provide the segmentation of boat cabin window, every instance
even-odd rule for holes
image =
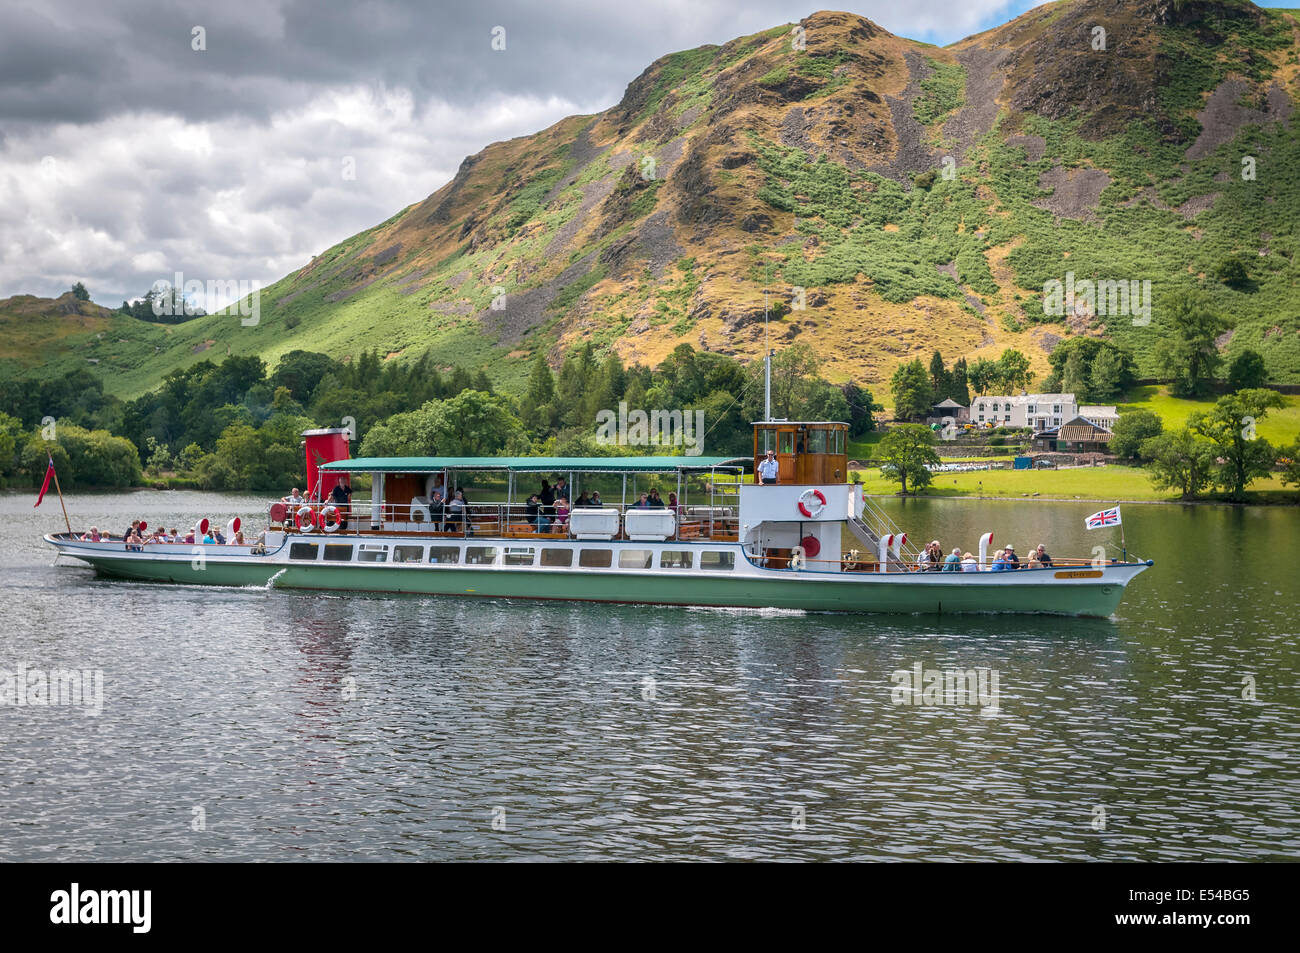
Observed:
[[[581,549],[579,555],[579,566],[589,568],[609,568],[612,564],[612,551],[607,549]]]
[[[534,547],[506,547],[504,551],[503,564],[509,566],[530,566],[534,564],[536,551]]]
[[[734,570],[735,556],[733,552],[706,551],[701,553],[700,568],[704,570]]]
[[[380,544],[361,544],[358,557],[361,562],[386,562],[388,554],[388,546]]]
[[[692,561],[693,553],[690,551],[662,551],[660,555],[660,568],[684,568],[688,569],[692,567]]]
[[[807,452],[812,453],[827,453],[827,431],[823,430],[811,430],[807,432],[806,442],[807,444]]]
[[[289,558],[297,560],[316,560],[318,553],[318,544],[297,542],[291,544],[290,549]]]
[[[619,553],[619,568],[626,569],[647,569],[651,568],[652,551],[636,549],[622,549]]]
[[[774,451],[776,448],[775,442],[776,436],[776,432],[769,429],[762,429],[762,445],[761,452],[764,456],[769,451]]]
[[[393,548],[394,562],[421,562],[423,557],[423,546],[399,545]]]
[[[546,567],[570,567],[572,564],[573,550],[557,548],[543,548],[541,552],[541,566]]]
[[[778,452],[782,454],[791,454],[794,452],[793,433],[789,431],[783,431],[779,433],[779,447]]]
[[[467,564],[482,565],[487,565],[494,564],[496,560],[497,551],[496,547],[468,547],[465,552],[465,561]]]
[[[324,548],[324,559],[328,561],[351,561],[353,554],[353,544],[326,544]]]
[[[459,546],[431,546],[429,550],[429,562],[439,564],[456,564],[459,560]],[[485,550],[481,548],[471,548],[470,552],[490,552],[487,562],[493,561],[495,554],[495,550]],[[472,558],[466,560],[473,562]]]

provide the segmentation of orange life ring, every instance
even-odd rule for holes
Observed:
[[[304,505],[297,510],[294,518],[297,529],[301,532],[308,533],[312,532],[315,527],[315,520],[313,512],[310,506]]]
[[[828,503],[825,496],[819,489],[811,488],[802,493],[797,502],[797,507],[800,513],[806,518],[813,518],[819,515]],[[813,511],[808,504],[815,498],[819,503]]]

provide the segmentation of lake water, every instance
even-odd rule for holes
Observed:
[[[1131,585],[1118,614],[1108,621],[1044,617],[876,617],[362,596],[158,586],[107,581],[54,559],[38,534],[63,528],[56,497],[34,510],[29,493],[0,496],[0,566],[7,618],[0,640],[0,670],[103,670],[102,712],[71,706],[0,706],[0,843],[8,860],[670,859],[1250,860],[1300,857],[1300,571],[1300,510],[1125,505],[1129,549],[1157,563]],[[1086,555],[1113,531],[1086,533],[1082,518],[1101,504],[1023,504],[947,500],[885,504],[912,538],[971,548],[985,529],[1022,547],[1044,541],[1055,555]],[[121,530],[133,516],[180,526],[239,513],[254,521],[265,508],[258,498],[151,492],[69,498],[74,525]],[[895,705],[892,673],[925,669],[986,669],[997,676],[995,705]]]

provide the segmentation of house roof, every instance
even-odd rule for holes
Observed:
[[[346,459],[325,464],[319,469],[332,472],[432,473],[450,469],[465,470],[504,470],[530,472],[671,472],[679,470],[705,470],[724,465],[739,465],[749,458],[739,457],[669,456],[621,456],[617,457],[381,457]]]
[[[956,402],[951,398],[946,398],[942,401],[931,406],[934,408],[945,408],[966,409],[965,406]]]
[[[1112,417],[1118,417],[1117,407],[1114,405],[1081,405],[1078,409],[1079,415],[1083,417],[1093,416]]]
[[[1060,427],[1058,440],[1068,443],[1081,442],[1108,443],[1113,436],[1112,432],[1089,421],[1081,416],[1077,416]]]
[[[981,395],[975,398],[973,403],[981,401],[990,401],[1024,403],[1051,403],[1074,404],[1076,395],[1072,393],[1062,393],[1060,394],[1035,394],[1013,395]]]

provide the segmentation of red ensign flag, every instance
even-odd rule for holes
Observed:
[[[33,506],[38,507],[42,501],[54,474],[54,465],[52,459],[52,455],[48,455],[48,468],[36,502]]]

